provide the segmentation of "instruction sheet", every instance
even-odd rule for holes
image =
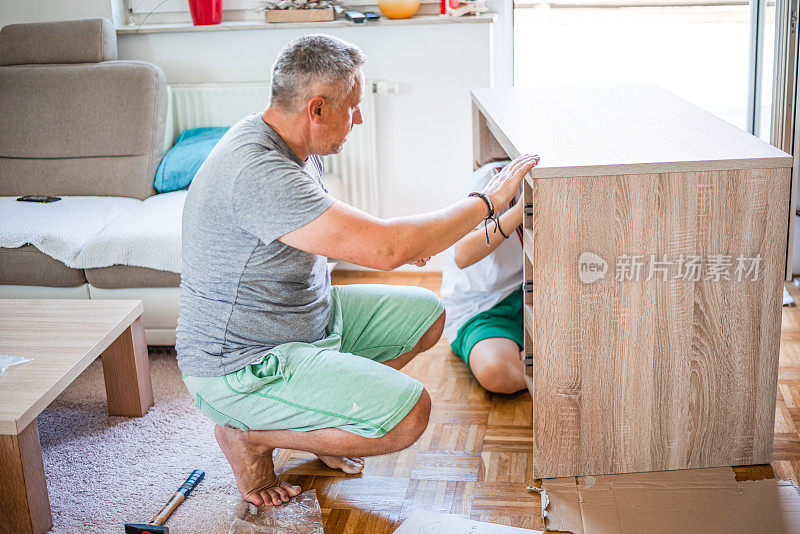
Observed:
[[[410,515],[393,534],[543,534],[543,532],[533,530],[475,521],[451,514],[435,513],[421,510],[417,510]]]

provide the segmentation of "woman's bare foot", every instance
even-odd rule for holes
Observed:
[[[317,455],[319,459],[329,467],[335,469],[339,469],[348,474],[358,474],[363,470],[365,462],[364,458],[360,457],[347,457],[323,455]]]
[[[275,473],[272,457],[272,448],[251,444],[247,439],[246,432],[216,425],[214,430],[217,441],[224,454],[231,466],[242,498],[256,506],[265,505],[279,505],[286,502],[301,492],[301,488],[288,483],[278,478]]]

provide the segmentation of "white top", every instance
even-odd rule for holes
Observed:
[[[454,262],[454,246],[447,250],[447,262],[443,269],[441,294],[446,310],[445,336],[452,343],[458,331],[466,322],[477,314],[491,308],[522,286],[522,245],[513,228],[502,229],[510,236],[490,254],[481,260],[464,269],[459,269]],[[473,191],[479,191],[486,185],[497,169],[509,162],[505,161],[487,164],[473,173],[463,189],[464,196]],[[516,200],[520,201],[521,187],[516,196]],[[498,212],[498,216],[506,211],[508,206]],[[492,232],[494,225],[489,222],[489,231]],[[483,221],[477,228],[483,231]]]

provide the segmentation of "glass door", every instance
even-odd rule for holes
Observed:
[[[516,0],[513,9],[513,76],[515,86],[582,85],[624,83],[655,83],[794,156],[786,269],[787,280],[800,271],[800,228],[796,239],[793,231],[800,223],[800,216],[796,216],[800,144],[800,121],[797,116],[797,59],[800,54],[797,37],[798,0],[603,0]]]
[[[628,83],[655,83],[745,130],[753,132],[753,116],[758,112],[759,121],[757,127],[769,140],[775,17],[775,0],[761,0],[759,34],[752,36],[751,8],[747,0],[517,0],[514,11],[514,77],[516,86]],[[761,44],[760,55],[751,57],[751,46],[755,36]],[[756,65],[767,75],[756,79],[752,73]],[[761,97],[756,105],[755,95]]]

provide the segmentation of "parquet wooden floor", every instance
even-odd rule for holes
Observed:
[[[479,386],[463,363],[452,352],[444,337],[437,345],[411,362],[403,371],[422,381],[431,394],[433,405],[429,426],[419,440],[409,449],[390,455],[368,458],[363,475],[352,477],[327,468],[310,454],[280,450],[275,466],[290,482],[317,489],[327,533],[391,533],[414,510],[419,509],[464,515],[476,520],[543,530],[539,495],[525,489],[532,481],[532,458],[531,399],[527,392],[509,396],[489,394]],[[775,476],[796,480],[800,467],[800,408],[800,307],[784,308],[778,402],[775,436],[775,460],[772,465],[735,468],[738,479],[757,479]],[[384,283],[421,286],[439,292],[441,277],[435,273],[395,273],[334,271],[333,283]],[[788,284],[792,294],[800,300],[800,289]]]
[[[796,485],[800,471],[800,435],[797,430],[800,426],[800,411],[797,407],[800,403],[800,305],[800,289],[789,282],[786,286],[790,293],[796,300],[795,305],[783,308],[782,319],[780,356],[773,456],[772,466],[776,477],[793,480]]]

